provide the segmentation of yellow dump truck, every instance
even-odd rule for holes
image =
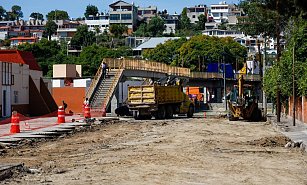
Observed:
[[[186,114],[188,117],[192,117],[194,112],[194,106],[193,102],[189,100],[188,96],[182,92],[182,86],[178,85],[167,86],[163,86],[156,84],[151,85],[131,86],[128,89],[128,106],[129,110],[133,112],[134,119],[151,119],[153,115],[157,119],[168,119],[173,118],[173,114]]]

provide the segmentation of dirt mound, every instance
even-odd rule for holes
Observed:
[[[291,141],[290,139],[284,136],[275,136],[273,137],[265,137],[257,140],[249,141],[248,140],[248,144],[253,145],[265,147],[284,147],[287,143]]]

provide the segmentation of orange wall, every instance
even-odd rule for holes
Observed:
[[[68,113],[70,111],[72,111],[74,113],[82,113],[82,106],[84,99],[86,91],[86,89],[82,87],[60,87],[56,88],[53,88],[52,91],[52,95],[58,106],[64,105],[62,103],[63,99],[67,105],[66,113]]]
[[[302,107],[303,105],[303,112],[302,110],[303,114],[302,112],[303,116],[303,120],[306,124],[307,122],[307,98],[305,97],[303,97],[303,102]]]
[[[307,123],[307,102],[305,97],[303,97],[303,101],[302,102],[302,97],[296,97],[296,113],[295,115],[296,119],[297,119],[303,122]],[[291,118],[293,114],[293,99],[291,96],[289,99],[289,109],[288,114]]]
[[[187,92],[189,92],[189,94],[193,94],[197,95],[200,94],[199,87],[187,87]]]

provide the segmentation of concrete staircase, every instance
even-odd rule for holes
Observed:
[[[97,85],[90,98],[90,104],[93,110],[94,109],[102,109],[103,105],[104,106],[107,108],[110,102],[115,90],[118,83],[122,75],[122,71],[124,70],[118,69],[111,69],[107,74],[105,79],[102,78],[102,74],[99,78],[99,82],[98,80]]]

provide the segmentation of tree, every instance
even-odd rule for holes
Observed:
[[[179,64],[179,48],[188,40],[185,38],[181,38],[177,40],[169,40],[162,44],[157,45],[157,47],[153,49],[149,49],[144,51],[143,56],[144,58],[155,61],[163,63],[175,65]]]
[[[118,24],[112,24],[109,29],[110,33],[112,33],[115,37],[119,37],[123,35],[123,34],[128,32],[128,27],[124,25]]]
[[[257,2],[248,3],[243,1],[240,5],[243,9],[246,15],[241,17],[238,17],[238,28],[246,34],[249,35],[256,36],[261,34],[263,35],[270,36],[274,35],[275,31],[276,17],[277,17],[276,12],[273,11],[275,10],[268,9],[264,6]]]
[[[201,66],[199,62],[206,63],[210,61],[214,62],[218,62],[221,58],[221,56],[225,55],[225,62],[230,63],[234,66],[236,63],[236,61],[243,62],[245,57],[247,53],[247,49],[243,46],[236,42],[230,37],[225,38],[221,38],[213,37],[202,35],[198,35],[193,37],[182,45],[179,50],[180,54],[179,60],[185,62],[180,65],[186,67],[188,67],[192,70],[203,70],[198,66]]]
[[[147,31],[149,32],[150,36],[154,37],[158,36],[162,36],[165,29],[165,25],[164,25],[165,23],[163,19],[157,16],[156,16],[152,18],[149,22],[147,26]]]
[[[149,36],[149,34],[147,30],[147,24],[146,23],[142,23],[134,33],[135,36],[141,36],[142,37]]]
[[[47,39],[43,39],[37,43],[31,44],[26,43],[18,46],[18,50],[27,51],[28,51],[32,52],[36,59],[43,72],[43,76],[49,74],[50,77],[52,73],[52,66],[53,64],[61,62],[63,60],[57,60],[60,59],[56,56],[60,54],[60,47],[56,41],[48,41]]]
[[[97,7],[93,5],[88,5],[86,8],[86,10],[84,14],[84,15],[87,19],[89,16],[90,15],[96,16],[97,15],[99,11]]]
[[[20,20],[18,19],[23,17],[23,12],[21,11],[21,7],[17,5],[13,5],[15,6],[12,6],[11,11],[12,11],[12,15],[15,19],[16,20]]]
[[[54,10],[50,12],[46,15],[47,20],[68,20],[69,18],[69,16],[67,12],[62,10]]]
[[[86,76],[94,76],[97,71],[101,62],[104,58],[116,58],[130,56],[132,55],[132,52],[130,48],[123,47],[115,49],[111,49],[104,47],[100,47],[96,45],[90,45],[92,46],[85,47],[82,51],[79,58],[79,63],[77,64],[81,64],[83,68],[83,75]]]
[[[182,11],[181,16],[179,22],[179,29],[185,30],[189,30],[191,27],[191,22],[188,16],[187,15],[187,8],[185,7]]]
[[[218,25],[218,29],[225,30],[227,30],[227,23],[229,22],[224,22]]]
[[[45,32],[49,40],[50,40],[52,35],[57,32],[57,27],[58,27],[56,23],[54,21],[50,20],[48,20],[45,26]]]
[[[71,41],[71,45],[74,46],[88,46],[92,45],[95,41],[95,34],[93,32],[89,31],[87,25],[82,25],[78,27],[77,30],[76,34],[74,35]]]
[[[38,12],[34,12],[32,13],[31,13],[30,17],[36,20],[44,20],[44,18],[43,14],[42,14]]]
[[[276,38],[277,46],[277,63],[281,62],[280,61],[281,51],[281,46],[280,42],[281,34],[285,28],[291,16],[296,14],[297,12],[294,5],[294,1],[286,0],[265,0],[267,1],[259,0],[245,0],[240,3],[240,5],[247,14],[247,16],[241,17],[239,20],[239,26],[244,33],[251,35],[257,35],[261,34],[265,36],[270,36]],[[276,99],[277,105],[277,122],[280,122],[281,110],[280,97],[280,93],[279,85],[277,85]]]
[[[6,16],[6,11],[1,5],[0,8],[0,19],[1,21],[5,20]]]
[[[281,57],[280,63],[276,64],[267,72],[265,76],[264,87],[266,93],[272,97],[276,96],[276,92],[277,86],[279,86],[281,94],[285,99],[290,96],[292,96],[292,85],[293,81],[292,76],[292,68],[295,67],[295,72],[294,76],[295,78],[294,82],[295,84],[296,94],[300,96],[307,96],[307,72],[306,74],[307,66],[307,60],[305,56],[307,55],[307,39],[306,35],[307,27],[307,21],[300,17],[298,18],[292,18],[296,20],[290,21],[290,24],[287,26],[290,28],[289,32],[285,32],[287,40],[287,46]],[[293,49],[295,52],[295,66],[293,66]]]
[[[200,30],[205,30],[205,25],[207,21],[207,17],[204,15],[202,14],[198,16],[197,29]]]

